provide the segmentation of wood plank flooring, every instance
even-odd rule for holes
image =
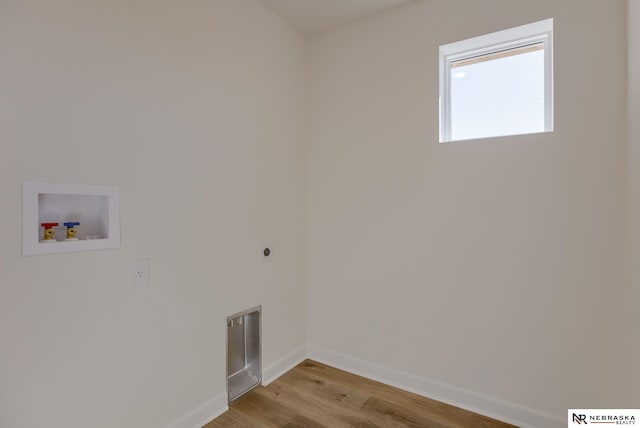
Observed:
[[[228,411],[208,424],[203,428],[240,427],[328,428],[368,427],[375,428],[501,428],[514,426],[502,422],[392,387],[310,360],[306,360],[266,387],[260,387],[234,402]]]

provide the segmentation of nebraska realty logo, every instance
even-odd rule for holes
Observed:
[[[568,427],[575,427],[579,425],[588,425],[593,424],[597,426],[604,425],[636,425],[636,421],[640,418],[640,409],[568,409]]]

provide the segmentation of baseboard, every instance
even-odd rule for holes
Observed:
[[[566,427],[566,419],[555,416],[519,405],[483,395],[425,378],[418,377],[414,375],[366,361],[333,351],[315,346],[309,344],[308,349],[309,358],[328,365],[411,392],[480,414],[525,428],[561,428]]]
[[[201,428],[208,423],[228,410],[228,400],[227,393],[225,392],[220,394],[164,427],[165,428]],[[307,346],[305,345],[272,364],[267,368],[263,370],[263,385],[269,384],[307,358]]]
[[[269,366],[263,370],[263,375],[262,384],[266,386],[294,367],[307,358],[307,346],[305,345],[300,348],[292,352]]]
[[[565,419],[512,403],[479,394],[429,379],[417,376],[320,347],[309,345],[297,349],[263,370],[263,385],[268,385],[307,358],[411,392],[452,405],[525,428],[563,428],[567,425]],[[227,392],[218,395],[165,427],[166,428],[200,428],[228,410]]]
[[[228,404],[227,393],[224,392],[211,399],[168,425],[164,428],[201,428],[208,423],[228,410]]]

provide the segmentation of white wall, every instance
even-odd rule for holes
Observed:
[[[160,428],[197,409],[182,425],[195,424],[225,404],[225,315],[259,304],[263,305],[263,353],[265,369],[306,344],[306,212],[302,131],[306,73],[304,41],[261,3],[253,0],[217,0],[178,2],[166,0],[59,0],[5,0],[0,3],[0,157],[1,233],[0,248],[0,425],[4,428],[101,428]],[[119,185],[121,197],[122,247],[116,250],[21,258],[21,184],[23,180]],[[151,287],[140,289],[129,287],[129,260],[143,257],[151,259]],[[266,240],[275,242],[275,260],[270,264],[260,264],[259,243]]]
[[[427,380],[444,392],[456,390],[507,402],[502,408],[524,406],[517,415],[540,414],[541,420],[564,419],[566,407],[636,407],[640,394],[625,387],[627,362],[640,359],[640,349],[627,360],[613,347],[624,339],[619,308],[624,292],[625,68],[624,4],[623,0],[509,1],[434,0],[419,2],[323,35],[310,43],[309,154],[302,145],[305,101],[305,45],[298,35],[255,0],[149,1],[6,0],[0,3],[0,192],[2,196],[0,258],[0,426],[9,428],[144,427],[192,426],[224,404],[224,316],[259,303],[263,305],[264,364],[268,371],[306,342],[306,258],[305,155],[308,162],[310,343],[319,355],[331,355]],[[437,49],[438,45],[553,16],[556,24],[556,133],[441,145],[437,144]],[[21,258],[20,184],[25,180],[119,185],[121,193],[122,247],[117,250]],[[640,190],[638,129],[630,119],[629,184],[632,269],[640,247]],[[638,117],[638,38],[639,6],[629,0],[629,118]],[[151,288],[134,289],[129,286],[128,261],[142,257],[151,258]],[[275,262],[260,265],[256,249],[266,239],[275,242]],[[639,298],[640,273],[631,269],[631,298]],[[638,320],[632,307],[631,335]]]
[[[627,354],[616,347],[623,342],[624,255],[626,95],[625,74],[625,1],[584,0],[515,2],[508,0],[430,0],[415,3],[315,38],[310,45],[309,250],[309,340],[311,353],[393,379],[422,379],[414,389],[432,386],[445,398],[456,397],[466,407],[492,402],[495,414],[508,411],[522,423],[565,426],[567,407],[632,407],[626,382]],[[548,18],[555,18],[555,133],[438,144],[438,45]]]
[[[640,116],[640,3],[636,0],[628,0],[628,46],[628,131],[629,148],[628,163],[629,184],[628,188],[629,200],[629,236],[630,240],[629,263],[629,273],[630,295],[628,299],[630,315],[627,325],[629,329],[629,342],[632,346],[631,353],[633,374],[632,378],[634,403],[640,403],[640,368],[637,363],[640,359],[640,333],[637,328],[640,323],[640,311],[638,311],[637,304],[640,298],[640,156],[640,124],[637,120]]]

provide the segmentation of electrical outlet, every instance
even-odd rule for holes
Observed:
[[[273,243],[271,242],[263,242],[260,248],[260,255],[261,263],[268,263],[272,261],[274,256],[274,252]]]
[[[149,258],[145,259],[133,260],[130,263],[130,272],[131,282],[132,286],[137,287],[144,287],[149,285]]]

